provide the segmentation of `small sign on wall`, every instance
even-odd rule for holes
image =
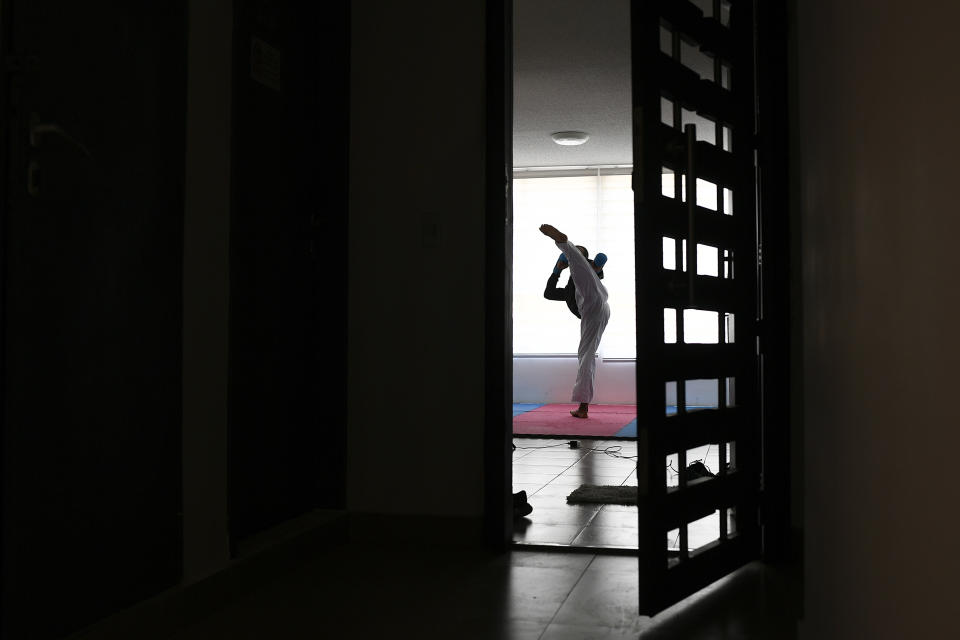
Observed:
[[[254,36],[251,41],[251,77],[256,81],[276,91],[282,91],[283,86],[282,70],[283,64],[282,54],[280,50],[270,45],[258,37]]]

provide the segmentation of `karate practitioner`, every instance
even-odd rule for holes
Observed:
[[[588,406],[594,396],[594,382],[596,367],[596,352],[610,316],[610,309],[607,302],[608,292],[601,282],[595,269],[577,247],[569,241],[566,235],[550,225],[544,224],[538,229],[553,240],[566,258],[571,271],[571,277],[576,289],[575,295],[577,308],[581,319],[581,336],[578,351],[578,372],[572,395],[572,401],[579,403],[578,409],[570,411],[571,415],[578,418],[588,418]]]

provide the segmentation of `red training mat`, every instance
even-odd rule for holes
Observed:
[[[579,404],[548,404],[513,417],[513,435],[613,436],[636,417],[636,405],[590,405],[588,419],[582,419],[571,416],[569,412],[577,408]]]

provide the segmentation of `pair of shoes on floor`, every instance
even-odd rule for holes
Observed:
[[[687,466],[687,481],[707,477],[715,477],[714,473],[710,472],[708,468],[700,461],[694,461]]]
[[[513,494],[513,512],[514,518],[520,518],[528,515],[532,512],[533,508],[527,501],[527,496],[525,491],[521,491]]]

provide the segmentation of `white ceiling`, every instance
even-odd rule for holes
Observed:
[[[514,167],[626,165],[632,164],[629,0],[514,0]],[[591,138],[581,146],[559,146],[550,139],[552,132],[574,130],[587,132]]]

